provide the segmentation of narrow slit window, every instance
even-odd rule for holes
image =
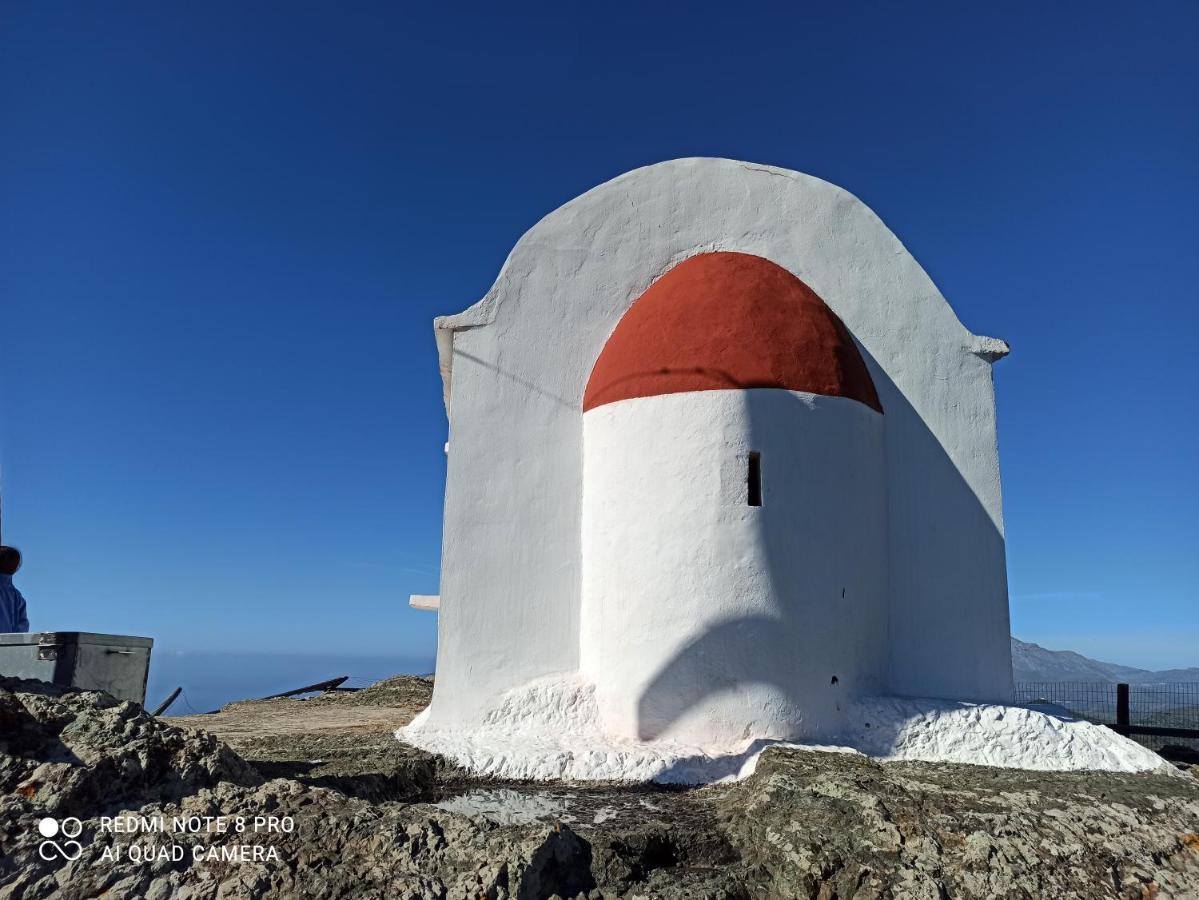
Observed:
[[[761,454],[755,451],[749,453],[747,478],[748,488],[748,506],[762,507]]]

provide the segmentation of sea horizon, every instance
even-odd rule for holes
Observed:
[[[164,650],[152,651],[145,703],[146,709],[153,710],[178,687],[184,690],[163,715],[176,716],[212,712],[231,702],[260,698],[346,675],[345,687],[360,688],[399,674],[428,675],[435,669],[433,656],[332,653],[285,653],[242,651]]]

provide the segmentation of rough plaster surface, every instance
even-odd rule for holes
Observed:
[[[701,746],[672,738],[647,741],[615,738],[602,727],[594,686],[575,676],[537,680],[508,694],[476,729],[438,729],[424,712],[396,736],[419,748],[445,756],[475,774],[506,779],[616,780],[690,784],[737,780],[753,774],[762,750],[774,744],[865,755],[884,761],[952,762],[1045,771],[1175,772],[1171,765],[1153,752],[1103,726],[1027,707],[869,696],[847,707],[842,733],[824,743],[751,740]]]
[[[887,515],[882,415],[856,400],[770,389],[675,393],[605,404],[584,413],[583,580],[581,630],[581,672],[595,686],[604,731],[619,738],[673,738],[701,746],[726,746],[749,738],[812,739],[839,733],[851,698],[885,689],[887,652]],[[747,460],[750,450],[761,454],[763,506],[747,505]]]
[[[1012,690],[1000,488],[990,363],[1006,350],[1002,342],[978,337],[962,326],[923,270],[882,222],[854,196],[819,179],[786,170],[719,159],[682,159],[636,170],[592,190],[547,216],[519,240],[486,297],[462,314],[437,320],[436,329],[450,423],[436,689],[429,720],[436,726],[477,727],[504,693],[535,678],[579,670],[583,569],[583,394],[592,366],[626,310],[658,277],[690,256],[724,250],[758,255],[789,270],[823,299],[858,341],[884,410],[889,598],[887,680],[893,693],[988,701],[1009,700]]]

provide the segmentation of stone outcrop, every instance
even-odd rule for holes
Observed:
[[[371,708],[371,695],[239,705],[209,720],[234,746],[209,731],[175,725],[98,693],[64,691],[39,682],[0,681],[0,898],[214,898],[265,897],[460,898],[636,897],[754,898],[1199,897],[1199,781],[1187,775],[1044,773],[937,764],[879,764],[857,756],[776,748],[766,751],[754,776],[740,783],[685,790],[633,785],[508,784],[467,779],[452,767],[368,731],[333,730],[322,715]],[[124,815],[153,820],[223,821],[229,826],[172,833],[119,833],[103,827],[104,818]],[[45,850],[37,824],[44,817],[81,819],[78,859]],[[398,684],[407,700],[428,691],[428,683],[406,678]],[[276,735],[252,733],[256,707],[273,723]],[[254,817],[290,822],[289,830],[253,827]],[[375,692],[381,707],[399,709],[393,689]],[[286,710],[296,711],[286,728],[279,723]]]

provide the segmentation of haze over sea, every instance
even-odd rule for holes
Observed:
[[[146,698],[146,707],[152,709],[160,703],[178,686],[183,686],[183,695],[172,704],[166,715],[185,715],[213,711],[230,702],[263,697],[345,675],[349,676],[345,687],[362,687],[396,674],[427,674],[433,671],[433,658],[370,655],[249,652],[161,651],[156,648],[152,654]]]

